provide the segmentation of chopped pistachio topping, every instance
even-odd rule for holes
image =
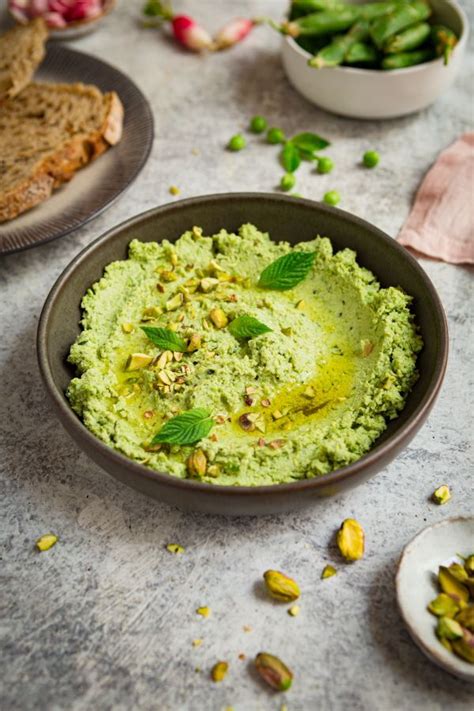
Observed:
[[[58,536],[52,533],[48,533],[40,537],[36,542],[36,547],[40,552],[46,551],[53,547],[58,541]]]
[[[208,618],[211,614],[211,608],[207,607],[208,606],[205,606],[197,608],[196,613],[202,616],[203,617]]]
[[[223,661],[219,661],[212,667],[211,672],[211,677],[214,682],[219,682],[223,681],[228,672],[229,666],[227,662]]]
[[[140,353],[132,353],[128,358],[125,368],[126,371],[129,372],[141,369],[147,367],[153,361],[153,357],[146,354]]]
[[[122,323],[122,331],[127,334],[132,333],[134,329],[133,324],[131,323]]]
[[[433,492],[432,496],[432,500],[438,505],[442,505],[448,502],[451,498],[451,494],[448,485],[442,485]]]
[[[171,543],[166,545],[166,549],[171,553],[176,555],[184,553],[185,551],[184,547],[178,544]]]
[[[293,617],[298,616],[300,611],[300,607],[297,605],[292,605],[288,610],[288,614]]]
[[[331,577],[337,574],[337,572],[336,568],[329,564],[324,567],[321,576],[322,579],[326,579]]]

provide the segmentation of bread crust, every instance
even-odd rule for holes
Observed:
[[[104,100],[107,105],[106,117],[101,128],[87,136],[78,136],[63,144],[53,153],[49,155],[41,162],[33,175],[14,188],[0,196],[0,223],[11,220],[47,199],[51,196],[52,192],[66,182],[72,179],[77,171],[91,161],[95,159],[107,150],[110,145],[114,145],[120,141],[122,135],[124,111],[123,106],[118,96],[114,91],[104,95]]]

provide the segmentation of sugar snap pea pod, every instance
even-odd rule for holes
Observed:
[[[391,54],[413,50],[421,46],[430,35],[431,33],[431,28],[429,24],[425,22],[420,22],[395,35],[392,36],[384,46],[384,52],[387,54]]]
[[[379,51],[371,44],[360,42],[354,42],[348,50],[344,58],[344,63],[351,65],[356,64],[366,64],[375,65],[379,59]]]
[[[394,35],[414,24],[422,21],[429,17],[431,13],[429,5],[423,0],[414,0],[409,4],[405,3],[401,5],[394,11],[375,19],[372,24],[370,33],[373,41],[378,48],[382,49],[386,42]]]
[[[293,0],[290,7],[289,16],[292,19],[320,11],[325,10],[334,10],[345,4],[342,0]]]
[[[340,65],[343,61],[346,53],[354,42],[361,41],[368,37],[369,25],[367,21],[363,20],[358,20],[346,34],[336,36],[329,45],[323,48],[313,57],[308,62],[309,66],[317,68],[328,67]]]
[[[444,64],[447,65],[453,49],[458,41],[456,34],[450,29],[442,25],[434,25],[431,29],[431,37],[435,47],[435,52],[437,56],[444,56]]]
[[[420,49],[409,52],[403,52],[396,54],[385,56],[381,64],[383,70],[391,70],[404,68],[420,64],[424,62],[429,61],[434,58],[434,51],[430,48],[426,49]]]
[[[384,15],[393,12],[405,3],[408,0],[383,0],[385,1],[373,2],[357,6],[363,19],[372,20]]]
[[[360,15],[357,6],[345,6],[338,10],[317,12],[300,18],[292,22],[285,22],[281,27],[281,31],[294,37],[298,37],[302,35],[311,36],[317,36],[325,34],[342,32],[349,29],[356,21]]]

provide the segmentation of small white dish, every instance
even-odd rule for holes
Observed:
[[[284,68],[290,81],[297,90],[311,102],[328,111],[345,116],[362,119],[386,119],[402,116],[422,110],[434,102],[453,83],[461,64],[469,30],[468,20],[462,8],[453,0],[430,0],[434,21],[448,26],[457,34],[459,40],[450,58],[448,65],[444,66],[442,58],[404,69],[388,71],[347,67],[336,67],[317,69],[310,67],[307,63],[311,56],[290,37],[285,37],[282,46],[282,59]]]
[[[439,566],[451,562],[456,558],[456,554],[469,555],[474,552],[474,517],[457,517],[447,519],[424,529],[405,547],[399,562],[396,578],[396,592],[399,609],[409,632],[414,641],[429,659],[452,674],[474,683],[474,666],[443,647],[435,635],[436,619],[427,609],[427,605],[439,594],[436,578]]]

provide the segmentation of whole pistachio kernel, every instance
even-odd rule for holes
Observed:
[[[59,541],[58,536],[51,533],[49,533],[42,536],[37,540],[35,544],[37,549],[41,552],[47,551],[55,545]]]
[[[451,498],[451,494],[448,485],[442,485],[433,492],[432,497],[433,502],[439,505],[442,505],[448,502]]]
[[[348,561],[355,561],[363,557],[365,546],[365,540],[364,531],[361,525],[354,519],[345,519],[342,524],[337,534],[337,545],[343,557]]]
[[[192,333],[188,341],[187,348],[187,352],[194,352],[200,348],[201,346],[202,338],[200,334],[196,333]]]
[[[474,634],[467,629],[462,627],[463,637],[452,641],[452,648],[456,655],[462,658],[471,664],[474,664]]]
[[[280,571],[272,570],[267,570],[264,574],[265,585],[268,593],[275,599],[285,602],[293,601],[299,598],[300,594],[300,589],[297,583],[292,579]]]
[[[138,370],[146,367],[153,361],[153,357],[146,354],[140,353],[132,353],[128,358],[126,363],[125,370],[128,372]]]
[[[210,311],[209,316],[210,320],[211,320],[215,327],[219,329],[224,328],[228,325],[228,319],[225,313],[221,308],[215,308]]]
[[[275,690],[280,691],[286,691],[292,686],[293,674],[289,668],[276,656],[261,651],[255,658],[255,665],[258,672],[264,681]]]
[[[455,620],[463,627],[469,630],[471,633],[474,632],[474,604],[470,604],[469,606],[462,610],[455,616]]]
[[[184,553],[185,551],[184,547],[178,544],[171,543],[166,545],[166,549],[171,553],[177,555]]]
[[[466,571],[469,575],[474,575],[474,554],[470,554],[465,560],[464,566]]]
[[[212,667],[211,672],[211,677],[214,682],[219,682],[223,680],[227,674],[229,666],[227,662],[223,661],[219,661]]]
[[[207,468],[207,458],[204,452],[200,449],[197,449],[192,452],[188,458],[186,463],[188,475],[189,474],[196,477],[201,477],[205,476]]]
[[[464,567],[464,566],[458,563],[452,563],[448,568],[451,575],[457,579],[460,583],[465,583],[469,576]]]
[[[459,610],[459,607],[455,600],[445,593],[441,593],[433,600],[429,604],[427,608],[431,613],[439,617],[446,617],[453,618]]]
[[[436,630],[437,636],[441,639],[455,640],[463,637],[463,632],[462,628],[460,624],[454,620],[447,617],[440,617],[438,623]]]
[[[451,597],[458,603],[468,603],[469,599],[469,592],[468,588],[454,577],[448,568],[440,565],[438,575],[438,582],[442,591]]]

